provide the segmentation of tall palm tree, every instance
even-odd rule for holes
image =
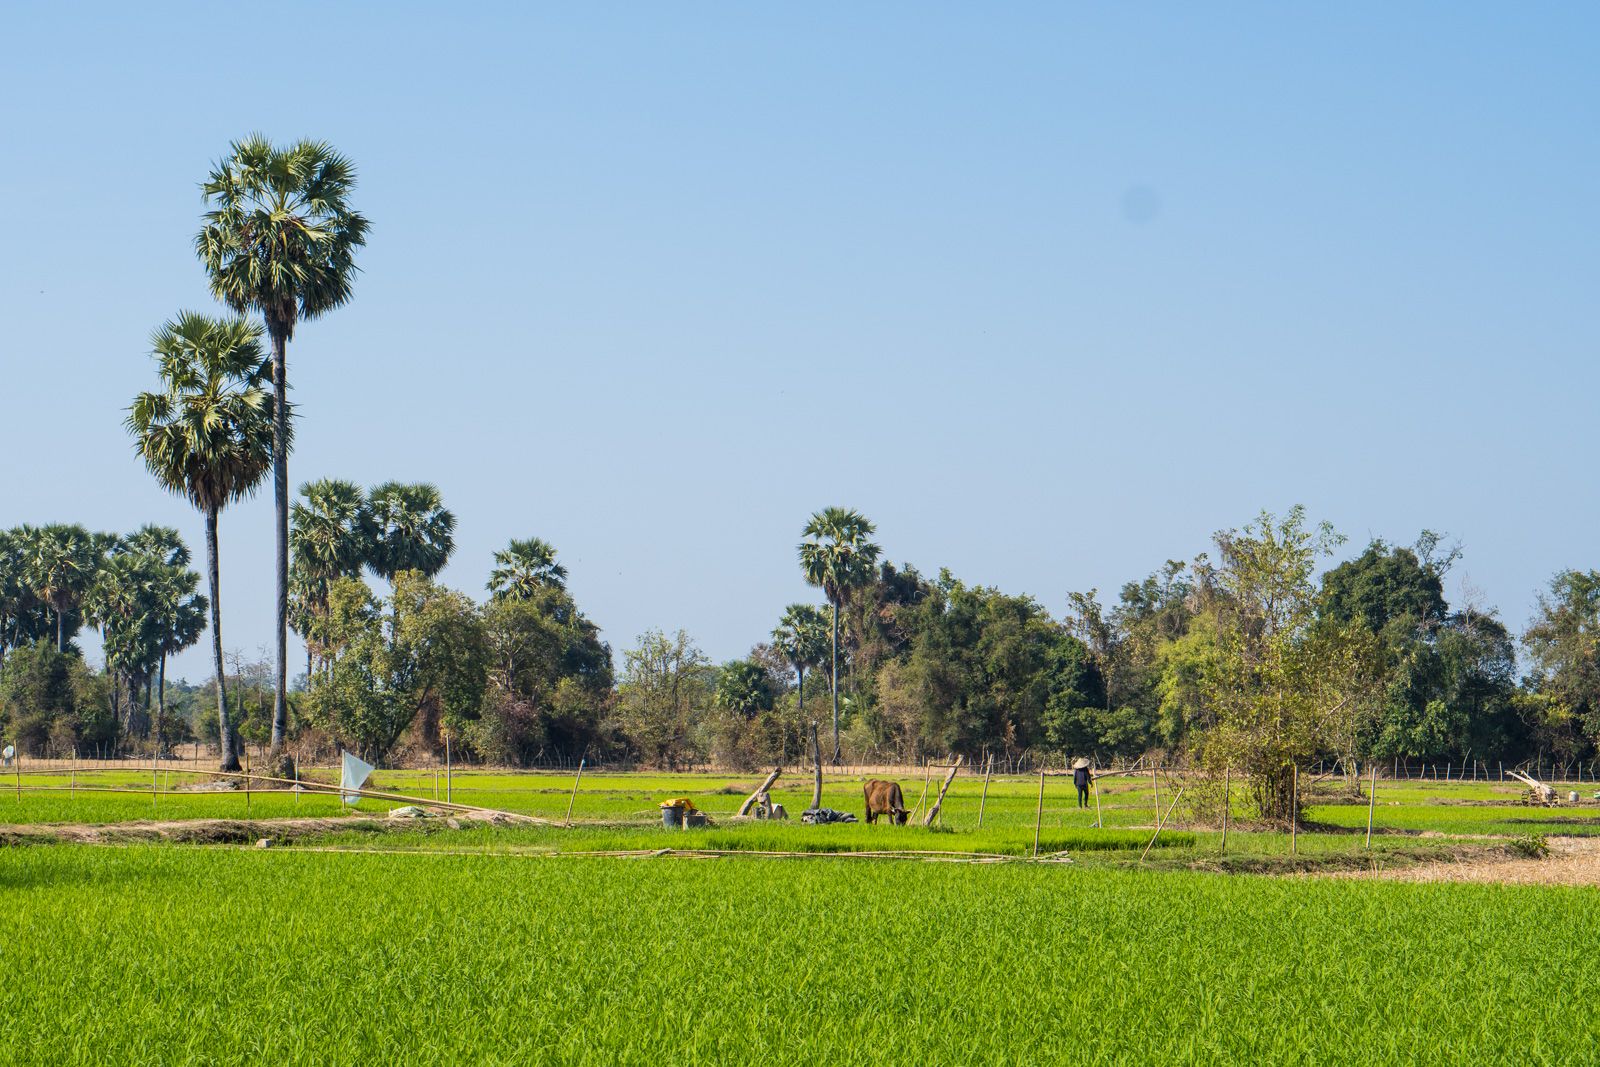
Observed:
[[[454,547],[453,532],[456,520],[454,514],[444,507],[438,489],[427,483],[410,484],[388,482],[374,488],[369,495],[363,526],[367,549],[367,564],[376,575],[391,583],[401,571],[416,570],[431,578],[444,568]]]
[[[271,344],[271,375],[274,398],[273,467],[276,520],[277,648],[272,743],[274,752],[281,750],[287,729],[287,644],[289,563],[289,490],[287,456],[291,443],[285,352],[299,321],[315,318],[348,302],[353,291],[356,249],[364,245],[369,223],[348,204],[356,181],[353,164],[326,143],[305,140],[280,148],[256,133],[233,144],[202,186],[208,208],[195,250],[211,276],[212,293],[239,314],[261,313]]]
[[[823,663],[828,651],[828,622],[825,613],[814,605],[804,604],[791,604],[786,609],[777,627],[772,633],[775,646],[794,668],[797,676],[798,712],[803,722],[803,690],[805,670]]]
[[[239,319],[216,319],[185,312],[155,331],[151,348],[159,363],[161,390],[137,395],[125,423],[147,468],[165,488],[190,500],[204,515],[211,629],[223,771],[235,771],[240,768],[226,698],[221,628],[218,515],[225,506],[254,492],[274,464],[276,428],[287,423],[275,418],[275,402],[267,386],[259,327]]]
[[[291,589],[292,623],[307,643],[307,675],[311,674],[315,650],[321,640],[317,633],[326,613],[329,585],[340,577],[358,577],[368,554],[365,492],[352,482],[336,479],[325,479],[303,485],[300,491],[305,500],[295,502],[291,512]]]
[[[833,722],[833,763],[840,763],[838,674],[839,610],[846,595],[870,581],[881,548],[868,539],[875,533],[875,525],[854,509],[830,507],[812,515],[803,531],[803,540],[798,547],[800,563],[807,582],[822,589],[831,607],[832,652],[830,669]]]
[[[544,588],[565,588],[567,569],[556,561],[556,549],[545,540],[535,537],[521,540],[513,539],[506,550],[495,551],[493,559],[495,564],[487,585],[492,600],[528,599]]]

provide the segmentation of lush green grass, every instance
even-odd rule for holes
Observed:
[[[538,859],[509,856],[341,855],[165,847],[0,849],[0,892],[9,907],[1,1002],[7,1060],[14,1063],[509,1062],[1300,1062],[1587,1063],[1600,1032],[1584,990],[1600,980],[1591,934],[1600,920],[1600,896],[1584,890],[1236,878],[1019,865],[979,866],[827,859],[806,862]]]

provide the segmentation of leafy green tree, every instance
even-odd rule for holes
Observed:
[[[156,331],[151,341],[159,365],[161,390],[138,395],[125,422],[143,462],[163,487],[190,500],[204,514],[218,720],[224,772],[240,769],[226,699],[221,628],[218,516],[225,506],[253,493],[273,463],[274,401],[262,377],[263,359],[259,341],[260,329],[240,319],[213,319],[185,312]]]
[[[58,758],[72,755],[79,747],[109,747],[115,737],[116,723],[111,711],[104,676],[91,671],[79,655],[58,651],[50,640],[40,639],[15,650],[6,673],[0,677],[0,730],[25,753]]]
[[[881,548],[870,540],[875,531],[875,525],[854,509],[830,507],[812,515],[804,529],[798,551],[801,567],[807,582],[822,589],[832,609],[830,682],[832,703],[833,743],[832,762],[840,763],[838,672],[839,668],[839,610],[850,592],[869,583]]]
[[[1527,688],[1545,700],[1527,705],[1540,709],[1531,721],[1537,735],[1553,746],[1561,743],[1560,723],[1570,722],[1589,747],[1600,741],[1600,572],[1568,570],[1556,574],[1540,597],[1535,614],[1521,641],[1528,655]],[[1574,747],[1569,740],[1564,747]]]
[[[660,766],[675,769],[698,754],[697,735],[712,699],[714,668],[685,632],[681,630],[670,636],[660,631],[648,631],[639,638],[637,647],[624,652],[624,667],[618,694],[617,719],[627,739],[640,756]]]
[[[545,588],[564,589],[567,576],[567,569],[556,561],[556,549],[539,537],[518,540],[513,538],[507,549],[494,552],[494,568],[491,572],[487,587],[493,600],[532,598]]]
[[[437,585],[419,571],[402,571],[395,575],[390,599],[397,626],[386,635],[380,605],[363,581],[348,578],[336,579],[329,587],[328,632],[329,667],[313,680],[305,701],[308,719],[369,761],[382,761],[414,723],[425,740],[434,744],[441,727],[460,733],[481,713],[490,653],[477,608],[461,594]]]
[[[261,313],[271,344],[271,381],[274,398],[273,449],[274,499],[276,512],[277,648],[272,748],[280,750],[288,727],[287,682],[287,640],[289,580],[289,488],[287,457],[291,446],[285,353],[299,321],[316,318],[348,302],[354,285],[356,250],[365,244],[369,222],[349,205],[356,179],[353,164],[325,143],[305,140],[280,148],[258,134],[230,144],[228,155],[215,166],[202,188],[208,208],[196,242],[196,252],[209,273],[212,294],[239,314]]]
[[[481,720],[471,739],[479,752],[489,759],[512,764],[532,764],[550,751],[572,757],[606,744],[604,721],[610,707],[613,680],[611,650],[600,638],[598,628],[580,612],[566,589],[544,585],[530,589],[525,597],[508,596],[492,601],[482,611],[489,656],[489,687]]]
[[[444,507],[437,487],[427,483],[411,484],[387,482],[371,490],[363,517],[363,534],[367,552],[367,562],[374,574],[392,583],[401,571],[416,571],[431,578],[444,568],[454,548],[453,532],[456,522],[454,514]]]

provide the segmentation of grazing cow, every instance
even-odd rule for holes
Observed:
[[[910,811],[905,807],[902,792],[898,783],[891,781],[872,779],[865,782],[864,788],[866,815],[866,823],[875,824],[878,815],[887,815],[894,824],[905,825]]]

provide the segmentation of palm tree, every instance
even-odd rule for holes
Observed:
[[[803,541],[798,547],[800,563],[807,582],[822,589],[832,609],[832,652],[830,669],[833,721],[833,763],[840,763],[838,675],[839,608],[849,592],[869,582],[881,548],[869,539],[875,530],[875,525],[854,509],[830,507],[812,515],[803,531]]]
[[[221,627],[218,516],[223,507],[254,492],[274,464],[276,428],[287,423],[275,418],[275,404],[266,382],[260,328],[241,319],[220,320],[185,312],[156,331],[152,339],[153,354],[160,363],[161,391],[138,394],[125,423],[147,468],[165,488],[190,500],[204,515],[211,629],[223,771],[235,771],[240,768],[226,699]]]
[[[271,375],[274,398],[273,453],[274,497],[276,514],[277,648],[272,744],[274,753],[281,749],[287,729],[287,670],[289,486],[286,458],[291,444],[285,351],[298,322],[315,318],[348,302],[353,290],[355,250],[365,244],[368,221],[348,205],[355,183],[354,165],[326,143],[304,140],[281,149],[257,133],[233,144],[202,186],[208,209],[195,248],[211,277],[212,294],[238,313],[260,312],[271,342]]]
[[[810,604],[791,604],[786,609],[777,627],[772,633],[775,646],[794,668],[797,676],[798,711],[800,718],[804,722],[803,698],[804,675],[807,668],[818,665],[824,661],[828,650],[828,620],[822,610]]]
[[[438,488],[428,483],[410,484],[388,482],[374,488],[369,495],[363,526],[367,547],[367,564],[375,574],[392,584],[396,575],[402,571],[415,570],[431,578],[443,568],[454,548],[453,533],[456,520],[452,512],[443,507]]]
[[[545,540],[536,537],[522,540],[512,539],[507,549],[494,552],[494,565],[487,586],[493,601],[510,599],[527,600],[544,588],[564,589],[568,571],[556,561],[556,549]]]
[[[54,612],[57,651],[65,651],[67,637],[65,619],[68,613],[78,610],[92,586],[106,546],[106,539],[76,524],[50,524],[39,528],[22,527],[23,576],[30,591]]]
[[[363,490],[353,483],[337,479],[324,479],[301,486],[305,502],[295,502],[291,512],[291,622],[307,643],[307,675],[312,673],[314,648],[321,642],[317,632],[326,613],[328,588],[337,578],[358,576],[369,552],[366,534],[366,499]]]

